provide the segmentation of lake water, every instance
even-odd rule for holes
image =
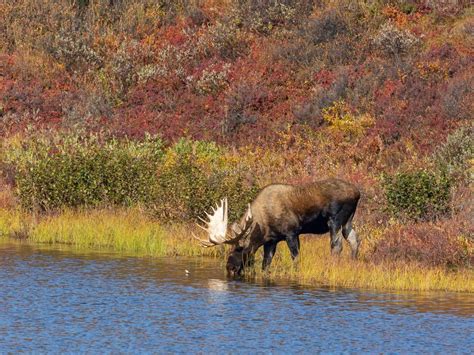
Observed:
[[[360,290],[317,288],[282,282],[255,282],[226,280],[221,261],[197,258],[141,258],[110,253],[80,252],[65,248],[40,247],[2,242],[0,248],[0,352],[119,352],[240,353],[327,352],[472,353],[474,346],[474,295],[449,293],[384,293]]]

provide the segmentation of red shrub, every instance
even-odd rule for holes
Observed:
[[[429,223],[423,223],[404,226],[400,227],[396,226],[385,235],[383,239],[378,242],[371,257],[374,261],[378,262],[390,260],[392,261],[415,262],[428,266],[460,266],[474,262],[474,255],[470,249],[464,244],[460,237],[465,237],[474,232],[473,226],[469,222],[459,218],[454,218],[437,224]],[[469,243],[466,238],[465,243]]]

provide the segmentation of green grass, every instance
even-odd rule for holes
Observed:
[[[60,244],[74,245],[78,248],[91,248],[97,250],[110,250],[146,256],[187,256],[196,257],[205,256],[225,259],[226,247],[201,248],[190,234],[195,228],[191,225],[162,225],[148,217],[138,209],[115,210],[69,211],[36,220],[32,217],[20,212],[0,209],[0,236],[22,238],[35,243]],[[474,292],[474,271],[469,269],[450,271],[443,268],[428,268],[413,264],[396,264],[388,262],[380,264],[374,264],[363,259],[367,252],[362,243],[361,260],[354,261],[350,259],[347,245],[341,257],[330,256],[328,237],[303,236],[302,241],[301,252],[298,262],[294,264],[284,243],[280,244],[268,276],[260,272],[261,252],[257,253],[254,276],[258,278],[267,278],[292,280],[304,284],[316,284],[329,286],[373,289],[410,290],[426,291],[431,290],[440,290],[462,292]]]

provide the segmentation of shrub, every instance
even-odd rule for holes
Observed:
[[[176,46],[168,44],[159,49],[156,54],[156,58],[157,64],[152,66],[147,70],[152,71],[153,75],[160,76],[164,78],[169,77],[175,77],[184,81],[186,77],[186,69],[188,66],[194,59],[197,55],[197,50],[187,43],[185,46]]]
[[[201,216],[219,201],[222,197],[229,197],[229,216],[230,220],[238,218],[245,209],[246,205],[255,195],[257,187],[252,183],[246,181],[246,170],[239,166],[235,160],[227,158],[222,150],[213,143],[186,140],[182,139],[173,146],[167,149],[158,179],[159,188],[155,198],[153,209],[156,216],[168,220],[191,220]]]
[[[161,139],[149,136],[140,142],[111,139],[103,141],[97,136],[81,137],[77,135],[63,134],[52,136],[31,137],[23,143],[13,140],[4,147],[2,170],[6,178],[13,180],[19,201],[23,208],[36,211],[50,211],[70,207],[130,206],[139,204],[150,209],[157,217],[169,220],[191,220],[200,216],[223,197],[228,197],[230,208],[230,219],[237,219],[257,192],[257,186],[248,180],[249,171],[241,166],[236,158],[212,143],[182,139],[165,150]]]
[[[222,125],[222,130],[224,135],[229,135],[236,132],[240,126],[256,122],[259,112],[267,98],[266,90],[261,86],[256,84],[240,83],[231,88],[227,94],[226,103],[226,110]]]
[[[201,95],[205,95],[216,94],[225,88],[228,84],[228,75],[230,67],[228,63],[219,68],[211,68],[203,70],[199,77],[195,79],[194,77],[190,76],[187,78],[188,82],[192,87],[197,94]]]
[[[441,0],[425,0],[425,6],[429,8],[434,10],[437,15],[450,14],[454,14],[462,12],[465,8],[470,6],[473,4],[469,1],[463,0],[455,1]]]
[[[314,93],[311,99],[296,109],[294,112],[296,119],[301,123],[307,124],[311,126],[321,126],[324,122],[323,116],[322,114],[323,110],[329,107],[335,102],[344,99],[348,93],[349,81],[349,74],[343,70],[340,72],[335,74],[336,78],[328,85],[316,85],[314,89]]]
[[[97,88],[92,88],[88,90],[83,90],[76,92],[62,94],[62,100],[63,126],[71,128],[94,128],[94,126],[99,124],[99,120],[104,117],[109,118],[112,116],[113,102],[111,98],[110,92],[105,92]]]
[[[111,58],[109,64],[105,72],[100,73],[99,78],[103,87],[112,84],[112,89],[120,96],[126,95],[130,87],[134,85],[137,81],[144,82],[156,75],[158,70],[154,65],[150,64],[155,55],[150,47],[141,45],[139,42],[133,40],[129,42],[124,42],[114,55]],[[108,75],[113,80],[109,83]]]
[[[66,69],[71,71],[76,70],[82,67],[91,68],[102,66],[103,61],[99,54],[92,48],[91,44],[93,40],[91,35],[81,31],[71,31],[71,29],[62,28],[47,45],[47,49],[51,56],[61,63],[65,65]]]
[[[353,57],[354,47],[353,38],[356,34],[348,35],[352,33],[345,19],[341,16],[339,12],[334,10],[328,10],[319,15],[317,18],[312,18],[307,20],[300,26],[298,30],[292,31],[288,34],[286,41],[276,47],[273,52],[273,56],[277,58],[281,58],[293,64],[303,67],[315,69],[330,66],[337,64],[347,64]]]
[[[215,24],[209,27],[206,34],[200,38],[198,38],[198,44],[199,50],[208,56],[212,53],[217,53],[222,59],[236,59],[246,51],[247,45],[245,38],[243,34],[236,24],[232,22],[216,22]]]
[[[468,69],[464,75],[457,76],[450,81],[446,89],[443,90],[440,94],[442,98],[442,107],[446,117],[457,120],[464,119],[468,119],[472,120],[474,117],[474,80]]]
[[[357,138],[364,134],[367,128],[373,125],[375,121],[369,114],[361,115],[356,115],[350,112],[348,105],[342,100],[333,103],[330,107],[323,109],[322,113],[324,121],[329,124],[331,130],[337,133],[341,133],[350,140],[352,138]]]
[[[31,210],[52,210],[67,207],[109,205],[128,205],[147,202],[153,195],[156,184],[156,173],[162,153],[162,143],[159,138],[149,137],[142,142],[118,141],[114,139],[102,143],[96,135],[83,138],[78,135],[58,135],[54,136],[33,137],[25,142],[7,148],[7,164],[12,167],[16,193],[23,208]]]
[[[45,45],[52,34],[58,33],[64,25],[72,23],[76,13],[75,9],[69,4],[62,1],[59,5],[57,1],[18,0],[14,2],[2,2],[0,9],[0,47],[2,50],[12,50],[20,47],[37,50]]]
[[[193,14],[197,9],[196,1],[182,0],[142,0],[130,2],[121,0],[100,0],[96,1],[84,0],[70,2],[75,3],[80,2],[84,3],[80,12],[82,19],[92,21],[98,16],[105,23],[110,26],[112,24],[120,31],[129,35],[138,35],[141,31],[149,33],[161,25],[171,25],[175,24],[180,16],[187,16]]]
[[[420,41],[417,37],[405,30],[400,30],[389,22],[382,26],[373,40],[374,45],[391,57],[397,59],[406,54],[411,50],[418,45]]]
[[[474,156],[474,127],[461,127],[448,136],[446,142],[438,148],[433,157],[434,161],[440,171],[446,171],[453,180],[458,182],[465,181],[472,181],[474,172],[473,168]]]
[[[315,62],[316,64],[322,55],[322,50],[320,47],[309,44],[307,39],[303,38],[297,34],[281,44],[275,45],[271,52],[275,60],[283,60],[292,65],[296,65],[300,67],[313,67]]]
[[[448,212],[450,199],[451,180],[444,173],[436,173],[423,170],[408,172],[400,172],[391,177],[386,177],[384,183],[384,187],[388,210],[395,216],[401,218],[409,218],[417,220],[424,219],[433,219]]]
[[[451,220],[439,225],[431,223],[421,223],[399,227],[395,227],[387,232],[376,244],[373,252],[370,258],[377,262],[391,261],[408,262],[415,262],[427,266],[436,266],[453,267],[470,265],[474,257],[474,244],[466,238],[465,233],[467,231],[457,226],[459,225]]]
[[[324,13],[316,19],[308,20],[308,21],[303,30],[303,35],[309,39],[315,45],[328,42],[332,40],[340,34],[345,34],[348,30],[348,26],[344,19],[337,11],[333,10],[329,10]]]
[[[198,6],[198,2],[194,1],[184,0],[160,0],[150,2],[157,4],[160,9],[162,13],[162,18],[165,23],[174,23],[179,15],[183,15],[188,16],[188,15],[199,16],[195,13],[199,10]]]
[[[313,6],[313,0],[257,0],[240,0],[235,2],[234,9],[234,21],[252,31],[262,33],[269,33],[276,27],[282,26],[287,27],[296,24],[311,14]]]

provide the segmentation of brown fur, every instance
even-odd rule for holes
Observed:
[[[349,236],[353,230],[351,224],[360,196],[359,190],[353,184],[337,179],[328,179],[307,185],[299,186],[279,184],[274,184],[264,187],[251,204],[253,219],[252,229],[247,237],[241,238],[229,257],[227,267],[231,274],[240,273],[247,262],[262,244],[264,248],[264,259],[263,268],[267,269],[270,264],[278,242],[286,240],[294,259],[298,256],[299,248],[299,235],[304,233],[321,234],[331,232],[331,248],[334,254],[339,254],[342,248],[341,238],[337,235],[342,226],[343,236],[351,243],[353,257],[357,256],[359,241],[354,231],[350,239]],[[245,216],[243,216],[240,225],[244,222]]]

